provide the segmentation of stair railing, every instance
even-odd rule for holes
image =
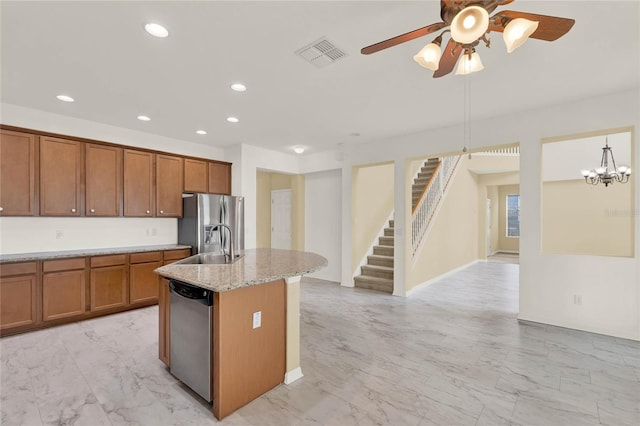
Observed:
[[[432,220],[438,206],[451,180],[452,175],[460,160],[461,156],[454,156],[444,157],[439,163],[424,189],[418,202],[412,212],[411,234],[412,244],[412,255],[414,255],[420,246],[420,244],[426,233]]]

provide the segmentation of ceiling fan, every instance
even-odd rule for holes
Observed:
[[[483,66],[475,48],[482,40],[488,48],[490,44],[487,34],[491,32],[502,32],[509,53],[524,43],[529,37],[540,40],[553,41],[564,35],[573,27],[575,20],[571,19],[507,10],[500,11],[493,16],[489,16],[497,7],[511,4],[514,0],[441,0],[441,21],[363,48],[360,53],[368,55],[444,29],[434,40],[423,48],[413,58],[419,65],[434,71],[434,79],[450,73],[454,68],[460,56],[464,53],[455,74],[466,74],[482,70]],[[443,35],[450,31],[450,38],[443,52],[441,50]]]

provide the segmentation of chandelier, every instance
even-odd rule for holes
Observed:
[[[608,137],[605,140],[605,147],[602,148],[603,152],[600,167],[590,170],[582,170],[582,175],[585,179],[585,182],[592,185],[602,183],[606,186],[615,182],[624,183],[628,183],[631,173],[631,169],[629,166],[623,165],[617,168],[611,147],[608,146]]]

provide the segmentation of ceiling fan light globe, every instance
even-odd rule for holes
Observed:
[[[470,56],[467,54],[463,54],[461,58],[456,71],[455,75],[465,75],[483,70],[484,68],[479,55],[477,52],[473,52]]]
[[[508,53],[512,53],[516,49],[526,42],[526,41],[538,28],[538,22],[522,18],[515,18],[508,23],[503,32],[503,37]]]
[[[439,63],[441,56],[441,49],[439,45],[435,43],[429,43],[418,52],[413,58],[416,63],[425,68],[430,70],[435,71],[439,68]]]
[[[451,23],[451,37],[457,42],[463,44],[470,44],[477,40],[485,34],[489,25],[489,18],[488,13],[483,7],[477,6],[468,6],[459,12],[453,19]]]

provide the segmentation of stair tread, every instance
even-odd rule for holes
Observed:
[[[353,278],[357,281],[369,282],[377,284],[393,284],[393,279],[382,278],[378,277],[362,275],[360,275]]]
[[[393,267],[384,266],[378,265],[371,265],[367,264],[362,266],[363,269],[367,269],[379,271],[389,272],[393,272]]]
[[[368,258],[372,258],[380,260],[393,260],[394,258],[394,256],[390,256],[373,254],[372,255],[368,255]]]

